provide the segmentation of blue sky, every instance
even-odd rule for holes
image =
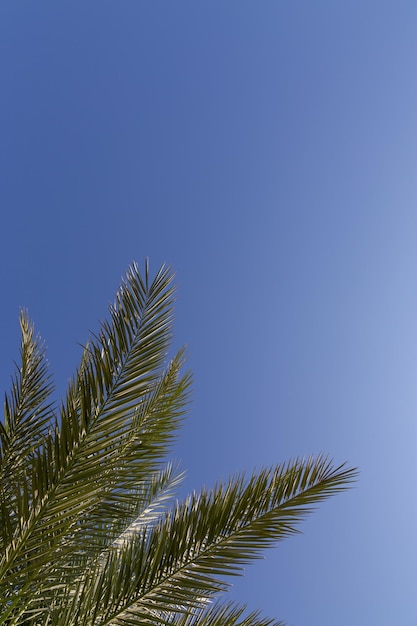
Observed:
[[[0,255],[1,392],[8,386],[14,359],[18,358],[18,309],[26,306],[47,344],[49,360],[61,393],[79,359],[80,345],[104,314],[130,261],[149,257],[154,271],[166,260],[177,272],[176,347],[186,343],[194,381],[193,403],[176,451],[188,473],[186,487],[193,490],[244,469],[269,465],[297,455],[323,452],[360,467],[360,479],[354,490],[325,503],[303,526],[303,534],[280,544],[233,583],[232,597],[297,626],[369,624],[416,626],[417,416],[417,3],[410,1],[281,1],[177,2],[107,1],[37,2],[4,0],[0,5],[0,192],[2,221]]]

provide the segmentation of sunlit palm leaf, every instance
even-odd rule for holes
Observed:
[[[89,609],[86,597],[95,611],[94,624],[115,624],[126,626],[131,623],[160,624],[162,612],[190,610],[205,604],[206,600],[227,588],[224,576],[238,574],[243,563],[258,556],[261,550],[297,531],[296,526],[317,502],[342,490],[354,479],[355,472],[342,466],[336,468],[325,458],[320,457],[285,465],[253,475],[246,485],[241,477],[211,491],[191,496],[152,528],[134,538],[119,550],[109,552],[105,570],[93,581],[86,579],[80,606]],[[110,594],[103,603],[102,594],[107,594],[110,588]],[[97,607],[105,607],[103,612]]]
[[[130,270],[117,296],[116,304],[111,310],[111,323],[104,322],[99,338],[91,341],[84,353],[82,365],[69,391],[66,404],[61,413],[61,424],[34,457],[32,474],[36,475],[36,489],[32,492],[33,506],[24,510],[19,525],[0,563],[0,592],[26,588],[30,581],[39,588],[39,570],[50,585],[65,585],[74,573],[71,569],[57,570],[51,557],[52,550],[59,553],[62,565],[74,564],[74,548],[83,546],[83,552],[100,552],[104,544],[113,538],[103,531],[102,516],[116,497],[133,500],[132,485],[138,485],[157,469],[175,432],[184,409],[189,379],[178,375],[183,360],[181,353],[175,357],[165,372],[161,368],[166,355],[171,334],[172,310],[172,274],[166,269],[161,270],[153,282],[149,285],[147,267],[143,281],[136,266]],[[26,502],[25,493],[33,487],[27,479],[20,487],[20,501]],[[119,514],[114,505],[112,520]],[[78,569],[85,564],[78,559]]]
[[[239,574],[242,564],[258,556],[260,550],[296,532],[296,526],[317,502],[347,487],[354,477],[354,470],[334,466],[323,457],[298,461],[255,474],[246,482],[242,476],[185,500],[166,514],[165,507],[180,477],[164,459],[186,407],[190,377],[182,375],[183,355],[181,351],[165,366],[171,335],[173,297],[171,272],[164,267],[150,283],[147,264],[143,278],[135,264],[129,271],[110,310],[110,316],[84,348],[81,364],[71,383],[57,421],[49,402],[50,384],[42,347],[26,317],[22,314],[22,363],[6,401],[4,422],[0,427],[0,514],[2,523],[0,565],[0,623],[9,626],[131,626],[135,625],[172,626],[279,626],[255,612],[245,616],[241,606],[211,604],[213,597],[227,589],[226,576]]]

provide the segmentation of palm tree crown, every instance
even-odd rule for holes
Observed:
[[[258,472],[246,480],[240,476],[166,508],[181,475],[176,467],[166,461],[166,454],[186,407],[190,382],[190,374],[182,374],[183,351],[165,363],[171,337],[173,301],[172,272],[163,266],[151,283],[147,263],[143,276],[135,264],[130,268],[110,309],[109,317],[83,349],[81,363],[60,406],[51,401],[52,388],[42,344],[25,312],[21,312],[21,361],[5,399],[4,419],[0,426],[0,624],[34,626],[174,625],[179,626],[265,626],[279,623],[244,611],[244,607],[219,602],[216,597],[227,588],[227,576],[239,573],[243,564],[257,556],[260,550],[296,532],[296,526],[316,502],[346,488],[355,477],[355,470],[333,464],[324,457],[297,460]]]

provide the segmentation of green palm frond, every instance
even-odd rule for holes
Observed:
[[[0,425],[0,461],[2,471],[17,471],[20,466],[24,464],[28,456],[33,453],[46,433],[48,427],[54,416],[52,405],[48,401],[53,390],[48,370],[43,344],[38,336],[34,336],[34,325],[30,323],[26,312],[21,311],[20,317],[21,337],[21,362],[12,380],[12,390],[5,396],[4,411],[4,423]]]
[[[7,597],[10,588],[24,594],[31,583],[39,590],[39,574],[41,570],[48,586],[64,587],[68,580],[85,569],[87,556],[100,552],[115,535],[110,526],[121,517],[126,520],[126,502],[132,501],[132,512],[138,508],[137,491],[159,467],[183,414],[190,376],[179,376],[183,358],[181,351],[164,370],[162,366],[168,350],[172,320],[172,273],[163,268],[150,285],[147,267],[143,281],[137,267],[133,265],[117,296],[116,303],[111,309],[111,322],[104,322],[98,337],[92,339],[84,351],[82,365],[71,385],[61,412],[61,423],[34,456],[30,471],[23,479],[18,492],[20,511],[19,522],[0,562],[0,596]],[[58,551],[63,571],[56,569],[50,550]]]
[[[24,511],[28,511],[32,503],[31,490],[26,488],[28,466],[35,452],[46,436],[48,429],[55,420],[55,415],[50,398],[53,388],[50,378],[43,344],[38,336],[34,335],[34,327],[30,322],[26,312],[21,311],[20,316],[21,338],[21,347],[20,351],[21,361],[13,378],[11,391],[5,396],[4,411],[4,422],[0,424],[0,473],[1,477],[0,488],[0,546],[2,550],[11,542],[18,519]],[[19,495],[22,488],[24,492],[24,498],[21,502]]]
[[[109,551],[106,567],[94,581],[88,577],[82,590],[82,608],[89,610],[95,607],[94,624],[116,624],[126,626],[132,623],[160,624],[162,611],[179,612],[204,606],[211,597],[228,589],[224,577],[240,573],[242,564],[258,556],[261,550],[297,531],[296,525],[311,511],[314,504],[346,488],[355,477],[355,471],[341,466],[335,468],[327,458],[318,457],[279,466],[253,475],[246,484],[242,476],[214,489],[190,496],[184,503],[179,504],[156,525],[133,538],[131,542],[116,551]],[[110,588],[111,592],[104,603],[101,598]],[[96,607],[104,607],[103,613]]]
[[[245,616],[246,606],[241,606],[231,603],[219,603],[219,602],[206,608],[201,608],[194,611],[190,614],[176,614],[172,615],[167,623],[170,626],[285,626],[284,622],[261,617],[259,611],[251,612]]]
[[[298,460],[256,473],[246,481],[242,475],[227,483],[191,496],[167,511],[167,505],[182,476],[166,459],[166,454],[179,426],[188,401],[190,376],[182,373],[184,358],[182,350],[166,363],[172,330],[173,291],[171,271],[164,266],[150,282],[147,263],[143,277],[135,264],[124,279],[108,318],[83,349],[81,362],[56,417],[50,399],[51,386],[42,345],[25,313],[21,315],[22,341],[22,362],[6,400],[4,422],[0,426],[0,514],[1,528],[0,577],[0,623],[9,626],[130,626],[135,624],[195,626],[267,626],[278,623],[260,617],[258,613],[245,614],[242,606],[211,604],[215,596],[229,587],[225,577],[240,573],[242,564],[258,556],[261,550],[297,531],[296,527],[316,503],[348,487],[356,472],[343,466],[336,467],[324,457]]]

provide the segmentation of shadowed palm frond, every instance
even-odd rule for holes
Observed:
[[[241,476],[187,498],[167,511],[166,507],[182,475],[165,458],[186,407],[191,376],[182,374],[184,358],[182,350],[167,362],[172,330],[173,288],[171,271],[163,266],[151,282],[147,263],[143,277],[134,264],[124,279],[108,318],[83,349],[81,362],[56,417],[49,400],[51,388],[42,346],[25,314],[21,314],[22,341],[22,362],[6,400],[4,422],[0,428],[1,455],[0,514],[2,523],[0,565],[0,626],[116,626],[148,625],[260,626],[279,625],[254,613],[245,616],[241,607],[211,603],[217,594],[227,590],[226,576],[240,574],[242,564],[258,556],[261,550],[297,531],[296,527],[316,503],[348,487],[356,474],[343,466],[336,467],[324,457],[298,460],[256,473],[247,481]]]

